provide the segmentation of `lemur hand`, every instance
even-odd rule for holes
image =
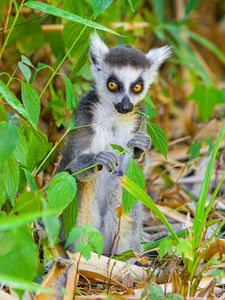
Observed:
[[[128,143],[127,146],[134,149],[134,158],[137,159],[145,152],[150,149],[151,145],[151,140],[148,134],[142,131],[138,131]]]
[[[99,165],[99,170],[101,170],[104,165],[109,173],[110,172],[114,171],[118,163],[118,161],[117,157],[114,153],[106,151],[101,151],[96,155],[94,160],[95,162],[95,163]]]

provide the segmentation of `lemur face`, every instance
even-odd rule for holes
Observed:
[[[91,38],[90,56],[92,61],[92,72],[94,77],[96,90],[101,100],[113,104],[118,113],[125,114],[132,111],[139,102],[143,100],[151,83],[156,79],[158,70],[162,63],[170,56],[171,52],[170,47],[166,46],[156,49],[152,49],[146,54],[129,46],[119,46],[109,49],[97,34],[93,34]]]

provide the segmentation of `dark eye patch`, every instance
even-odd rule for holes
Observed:
[[[111,82],[113,82],[117,84],[118,86],[119,87],[115,90],[110,90],[109,88],[109,91],[115,93],[115,92],[119,92],[123,90],[123,85],[121,81],[120,81],[116,75],[112,74],[108,79],[107,82],[107,86],[108,88],[108,83]]]
[[[143,91],[144,87],[144,82],[141,76],[137,79],[137,80],[130,85],[130,89],[132,93],[137,94],[141,93]],[[134,90],[135,85],[137,85],[140,84],[141,86],[141,87],[140,91],[136,92]]]

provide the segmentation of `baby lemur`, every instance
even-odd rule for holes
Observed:
[[[138,201],[129,216],[123,215],[119,223],[116,208],[121,205],[122,195],[122,189],[119,183],[119,177],[124,174],[131,157],[138,161],[142,166],[147,157],[146,151],[150,148],[151,141],[141,125],[142,117],[137,112],[141,110],[142,103],[150,85],[156,78],[159,67],[170,55],[170,47],[166,46],[151,50],[146,54],[129,46],[121,45],[109,49],[96,33],[91,36],[90,55],[92,63],[91,68],[94,79],[94,88],[79,99],[78,108],[75,114],[75,125],[85,127],[74,130],[70,135],[62,152],[63,157],[60,163],[59,170],[66,170],[72,173],[97,163],[97,166],[76,175],[78,186],[78,210],[77,225],[83,226],[88,223],[101,231],[104,237],[104,254],[118,253],[130,249],[138,251],[141,245],[142,213],[142,206]],[[125,154],[118,156],[116,151],[112,148],[111,144],[117,144],[126,149],[131,149]],[[74,245],[71,245],[70,249],[74,250]]]

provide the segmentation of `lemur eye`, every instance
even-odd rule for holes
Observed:
[[[135,93],[139,93],[142,89],[143,85],[140,83],[138,83],[133,86],[133,90]]]
[[[109,81],[107,85],[109,89],[109,90],[114,91],[118,89],[118,84],[114,81]]]

